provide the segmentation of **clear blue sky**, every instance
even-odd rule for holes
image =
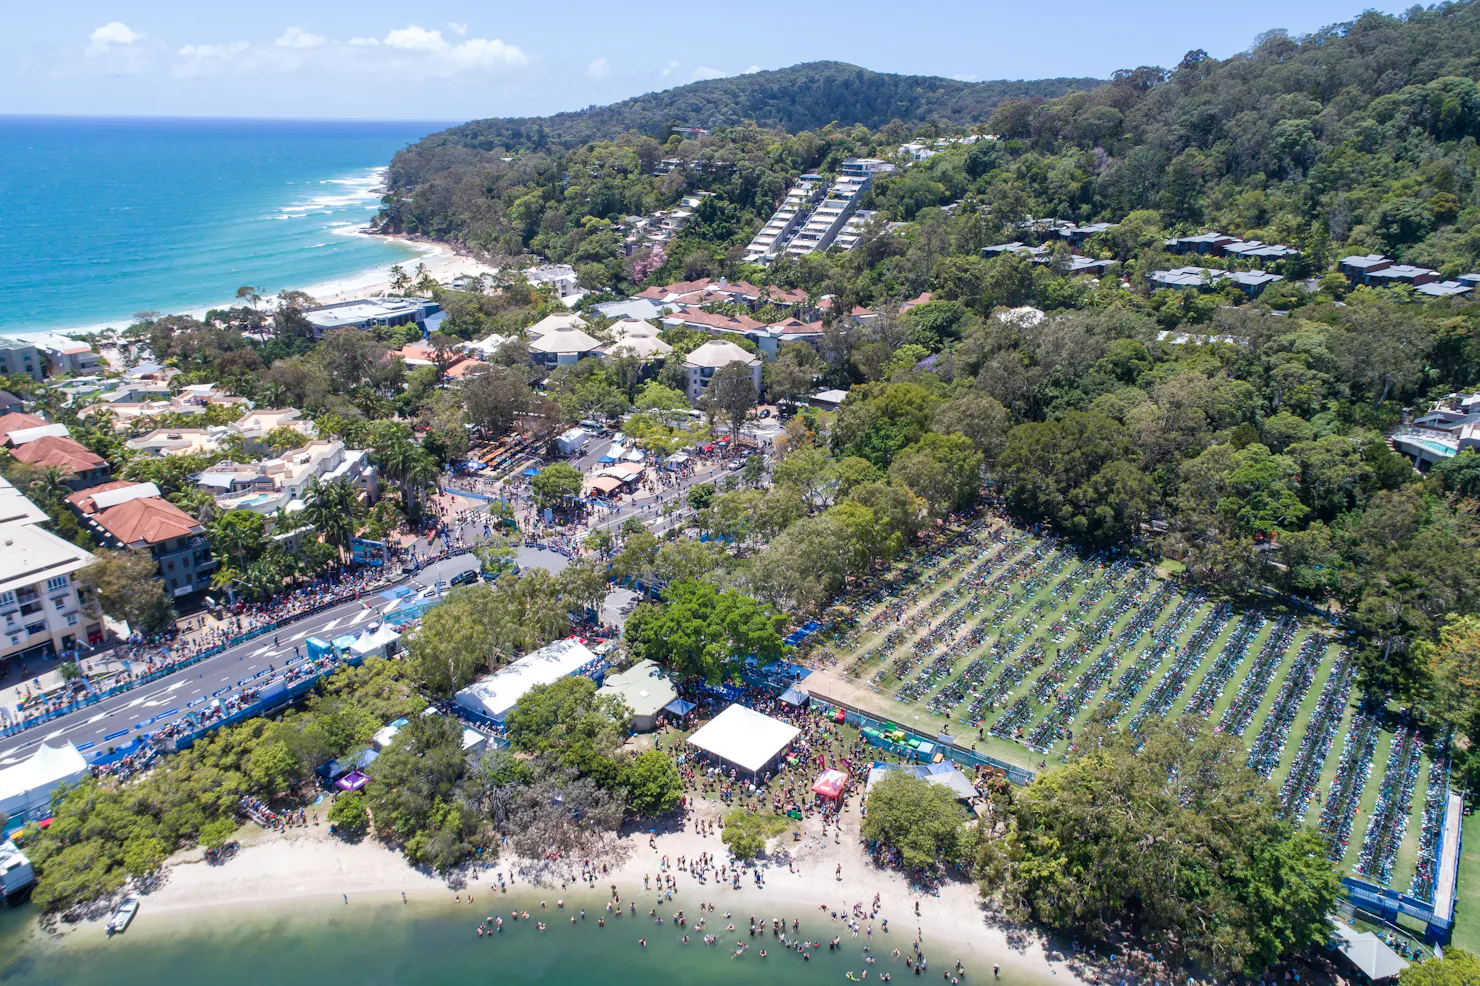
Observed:
[[[423,0],[412,4],[370,0],[256,0],[250,3],[68,0],[9,4],[10,53],[0,71],[0,113],[239,116],[442,120],[547,113],[611,101],[699,79],[822,59],[842,60],[883,71],[976,79],[1106,76],[1116,68],[1175,63],[1192,48],[1223,58],[1247,48],[1258,33],[1274,27],[1302,34],[1357,15],[1363,0],[1244,0],[1226,5],[1177,0],[1126,2],[963,0],[804,4],[766,0],[726,4],[596,2],[588,0],[488,4],[461,0]]]

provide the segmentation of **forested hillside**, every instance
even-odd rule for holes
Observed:
[[[1098,88],[1045,99],[1066,86],[1060,79],[1019,96],[1009,84],[965,84],[865,73],[827,63],[695,85],[567,117],[603,140],[566,151],[546,134],[544,151],[514,154],[498,142],[516,123],[486,120],[437,134],[395,156],[385,219],[387,230],[460,240],[497,253],[538,252],[552,259],[599,259],[603,250],[579,249],[587,221],[649,212],[696,188],[717,191],[724,216],[713,245],[731,249],[757,227],[796,173],[833,168],[846,154],[891,154],[901,140],[979,126],[1004,138],[963,156],[935,160],[882,187],[876,206],[897,220],[912,220],[919,209],[977,193],[992,235],[1023,214],[1118,220],[1138,210],[1156,210],[1164,225],[1186,228],[1207,224],[1302,247],[1311,265],[1321,266],[1333,245],[1397,252],[1404,260],[1437,268],[1471,265],[1480,247],[1470,232],[1476,214],[1470,204],[1480,112],[1480,6],[1460,3],[1393,17],[1372,12],[1301,39],[1270,31],[1246,52],[1222,61],[1191,51],[1172,68],[1126,69]],[[655,123],[666,115],[716,131],[698,139],[667,138]],[[686,166],[666,175],[652,174],[663,158],[679,158]],[[711,102],[728,107],[717,121],[700,110]],[[759,127],[721,125],[753,118]]]
[[[792,132],[830,125],[877,128],[895,120],[916,123],[931,119],[958,125],[984,121],[998,104],[1009,98],[1047,98],[1098,85],[1100,80],[1086,78],[1010,81],[963,82],[934,76],[909,76],[875,72],[846,63],[822,61],[720,79],[701,81],[603,106],[542,117],[496,118],[473,121],[424,138],[417,148],[458,147],[506,151],[566,148],[590,141],[613,139],[629,133],[666,139],[672,127],[688,126],[714,130],[747,122]]]

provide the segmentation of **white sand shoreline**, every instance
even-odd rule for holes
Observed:
[[[579,860],[554,866],[504,857],[458,887],[410,867],[402,856],[369,839],[351,845],[329,836],[325,825],[269,834],[249,827],[241,832],[242,850],[221,865],[205,865],[198,850],[180,854],[171,862],[164,885],[144,897],[130,936],[175,935],[200,931],[221,920],[341,915],[373,908],[384,919],[394,919],[394,908],[410,907],[409,915],[465,907],[470,932],[483,917],[515,904],[532,909],[546,899],[552,917],[561,898],[571,907],[601,908],[615,883],[624,903],[635,902],[644,921],[657,901],[656,886],[644,892],[644,877],[656,878],[665,855],[680,892],[658,909],[663,914],[682,908],[692,916],[701,900],[732,911],[742,933],[745,915],[797,918],[818,937],[828,928],[852,949],[869,943],[882,958],[895,947],[907,953],[918,932],[934,969],[961,960],[970,968],[987,974],[998,963],[1013,983],[1084,983],[1062,956],[1051,953],[1031,930],[1005,928],[989,920],[973,885],[953,882],[932,896],[913,893],[900,873],[877,868],[858,850],[856,812],[845,814],[843,840],[823,835],[815,817],[801,824],[801,842],[783,834],[777,848],[792,852],[794,869],[773,862],[765,871],[765,888],[756,888],[748,873],[735,891],[725,881],[702,883],[676,866],[680,856],[691,859],[706,851],[725,862],[729,856],[718,835],[701,836],[693,828],[659,834],[652,849],[645,834],[628,834],[595,861],[609,866],[592,887],[574,882],[561,887],[561,870],[580,867]],[[873,936],[852,940],[845,924],[820,913],[819,904],[843,914],[857,902],[867,908],[879,893],[881,918],[890,921],[887,934],[879,921],[872,922]],[[104,934],[99,920],[62,926],[61,946],[88,945]],[[507,894],[498,891],[495,873],[509,877],[540,869],[550,880],[540,885],[517,875]],[[718,912],[710,917],[710,930],[724,931]],[[717,807],[700,808],[704,817],[717,818]],[[842,880],[833,874],[841,863]]]
[[[358,297],[390,293],[390,267],[400,265],[410,275],[418,264],[424,264],[432,277],[440,282],[462,274],[474,275],[495,273],[496,269],[485,263],[458,253],[451,243],[372,233],[364,227],[340,235],[372,236],[381,241],[395,244],[409,251],[408,256],[385,264],[379,264],[332,280],[281,289],[302,291],[318,301],[326,303]],[[134,322],[132,314],[86,325],[61,328],[36,329],[21,325],[1,334],[44,334],[76,335],[96,333],[108,329],[121,330]],[[202,318],[208,310],[237,306],[241,303],[232,296],[210,304],[165,313]],[[259,306],[270,307],[276,304],[276,294],[263,296]]]

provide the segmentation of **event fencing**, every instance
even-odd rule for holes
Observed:
[[[1443,943],[1448,941],[1453,928],[1453,918],[1440,917],[1433,904],[1407,894],[1350,877],[1342,877],[1342,883],[1351,904],[1358,909],[1377,915],[1389,923],[1397,924],[1399,914],[1424,922],[1425,928],[1424,939],[1428,944]]]
[[[232,637],[192,656],[173,662],[167,666],[118,684],[104,690],[92,692],[64,705],[10,724],[0,729],[0,738],[17,735],[29,729],[65,716],[141,686],[171,675],[216,656],[232,648],[352,600],[362,594],[372,592],[373,588],[368,587],[362,590],[326,601],[307,610],[296,612],[281,620],[266,624]]]
[[[1031,783],[1034,778],[1033,772],[990,756],[963,747],[940,736],[927,736],[900,724],[878,719],[851,705],[813,692],[810,699],[814,707],[841,709],[848,723],[880,733],[903,731],[933,745],[934,750],[956,762],[969,767],[983,766],[1002,772],[1010,782],[1021,786]],[[867,736],[869,742],[889,752],[915,759],[920,754],[913,747]]]

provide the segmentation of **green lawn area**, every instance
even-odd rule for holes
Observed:
[[[1452,944],[1480,955],[1480,865],[1471,861],[1468,865],[1462,856],[1458,876],[1455,916]],[[1463,827],[1464,843],[1473,848],[1480,845],[1480,815],[1464,816]]]

